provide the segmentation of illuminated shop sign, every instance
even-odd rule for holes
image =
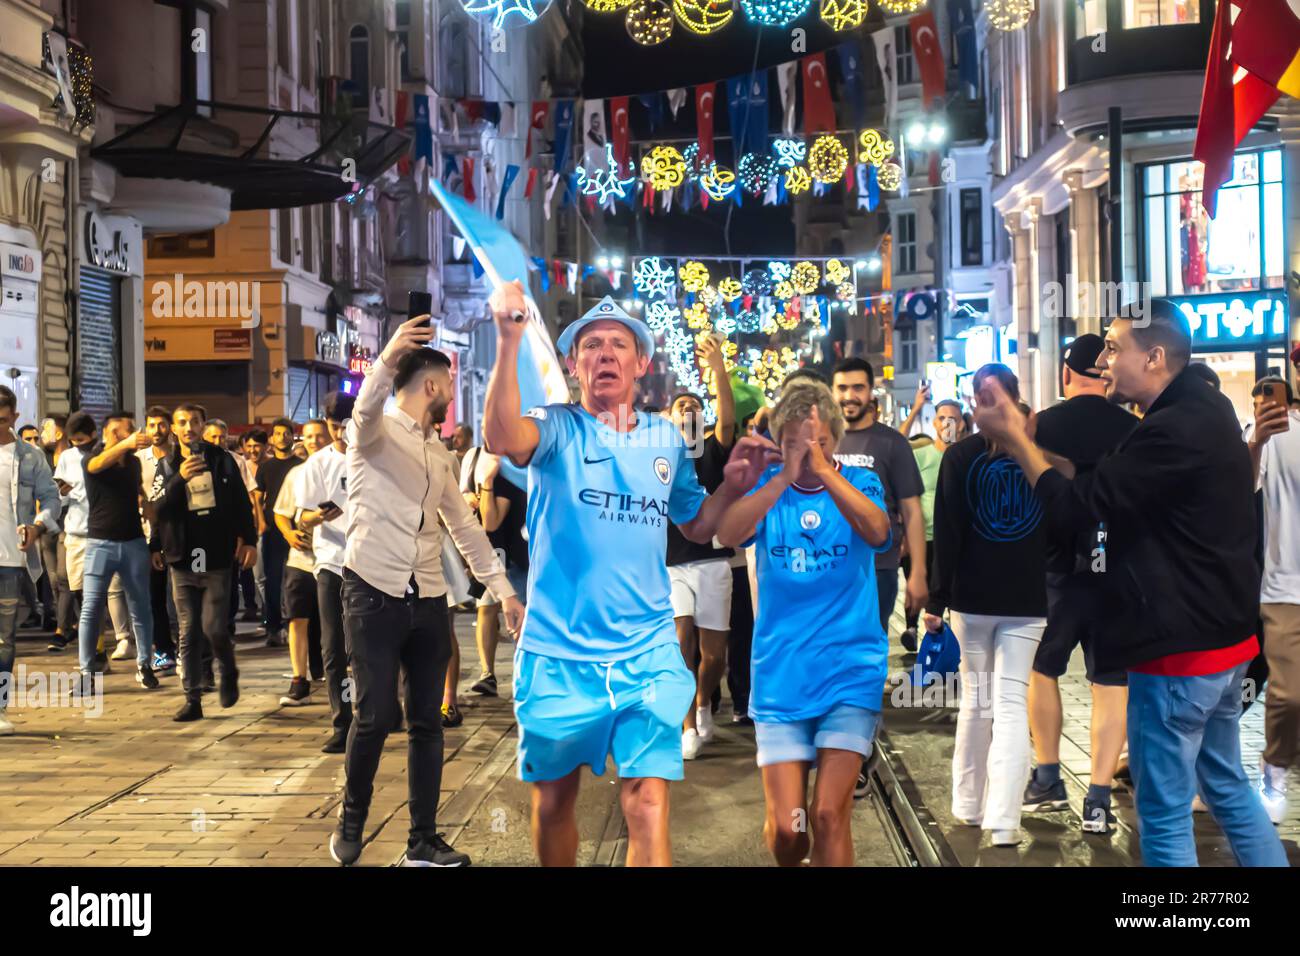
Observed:
[[[1268,290],[1194,296],[1176,296],[1168,298],[1187,316],[1191,329],[1194,348],[1202,347],[1249,346],[1287,339],[1287,313],[1285,293],[1281,290]]]

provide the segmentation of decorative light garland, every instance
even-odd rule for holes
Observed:
[[[795,296],[795,291],[791,282],[787,278],[777,282],[774,288],[773,295],[775,298],[783,302],[791,300]]]
[[[773,141],[773,149],[777,158],[778,165],[784,168],[794,167],[806,160],[807,146],[805,141],[801,139],[783,137]]]
[[[860,27],[865,20],[868,10],[867,0],[820,0],[820,18],[836,31],[842,31]]]
[[[879,4],[883,10],[890,14],[902,14],[915,12],[925,5],[926,0],[878,0]]]
[[[775,285],[767,269],[754,268],[745,273],[741,283],[744,293],[753,296],[765,296],[771,294]]]
[[[786,170],[784,181],[784,187],[789,194],[797,195],[807,191],[811,188],[812,178],[808,170],[802,166],[795,166]]]
[[[761,327],[761,317],[757,311],[753,309],[741,309],[735,314],[738,330],[744,334],[754,334],[760,331]]]
[[[991,26],[1002,31],[1013,31],[1023,28],[1028,22],[1034,10],[1034,0],[986,0],[984,8]]]
[[[466,13],[478,19],[486,20],[491,18],[493,29],[530,24],[534,22],[549,8],[551,0],[461,0],[462,6]]]
[[[895,147],[894,142],[875,129],[865,129],[859,136],[858,143],[859,147],[858,156],[858,163],[868,163],[878,167],[893,155]]]
[[[606,142],[606,168],[588,171],[580,164],[577,169],[578,184],[582,195],[596,195],[601,204],[612,198],[624,199],[627,195],[627,189],[635,183],[635,177],[621,178],[618,171],[618,164],[614,157],[612,144]]]
[[[732,20],[735,11],[732,0],[673,0],[672,9],[678,21],[690,31],[698,35],[709,35],[722,29]]]
[[[768,271],[774,282],[778,283],[789,279],[792,271],[792,265],[788,262],[780,260],[773,260],[768,263]]]
[[[877,182],[881,189],[892,191],[899,189],[902,183],[902,169],[896,162],[886,162],[877,169]]]
[[[820,271],[815,263],[806,260],[795,264],[792,271],[791,282],[796,292],[802,295],[814,293],[821,281]]]
[[[836,292],[838,299],[842,301],[852,301],[856,299],[856,289],[853,283],[845,281],[838,284]]]
[[[685,262],[679,269],[678,277],[684,290],[693,293],[699,292],[708,284],[710,276],[708,268],[701,262],[694,260]]]
[[[697,301],[692,305],[686,308],[684,315],[688,327],[694,329],[706,329],[710,326],[709,309],[702,301]]]
[[[606,13],[615,12],[628,6],[634,1],[632,0],[583,0],[586,7],[597,13]]]
[[[646,46],[654,46],[667,40],[671,36],[673,25],[673,11],[663,0],[634,0],[627,14],[625,23],[628,34],[637,43]]]
[[[838,285],[848,279],[851,274],[851,270],[840,259],[830,259],[825,264],[823,269],[826,280],[830,283]]]
[[[721,280],[718,284],[718,294],[727,302],[732,302],[739,298],[743,293],[743,288],[741,283],[733,278],[729,277]]]
[[[808,168],[812,178],[824,184],[832,184],[839,181],[843,176],[848,164],[848,151],[836,136],[824,133],[815,140],[808,153]]]
[[[730,170],[713,163],[708,170],[700,178],[700,186],[708,196],[715,201],[721,201],[727,199],[734,191],[736,187],[736,174]]]
[[[647,257],[639,260],[634,267],[633,276],[634,289],[649,298],[671,298],[675,296],[676,284],[673,268],[665,263],[658,257]]]
[[[645,314],[647,323],[651,329],[657,333],[666,333],[675,318],[680,315],[680,309],[668,299],[654,301],[647,306]]]
[[[737,169],[739,179],[745,189],[755,195],[762,195],[766,190],[777,173],[776,161],[772,157],[751,152],[743,155],[740,160]]]
[[[711,309],[718,303],[720,296],[718,290],[713,286],[707,285],[699,291],[699,301],[703,302],[706,307]]]
[[[681,152],[671,145],[657,145],[643,157],[641,168],[643,178],[657,191],[665,191],[681,186],[685,179],[686,163]]]
[[[747,19],[754,23],[764,26],[784,27],[802,15],[809,8],[810,0],[740,0],[742,8]]]

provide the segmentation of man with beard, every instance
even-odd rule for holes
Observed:
[[[363,832],[384,742],[400,715],[397,696],[399,671],[405,671],[410,827],[405,866],[465,866],[470,858],[454,850],[436,830],[443,757],[443,735],[440,703],[452,642],[442,564],[442,522],[475,576],[501,597],[508,628],[518,630],[523,610],[483,530],[469,510],[459,490],[454,457],[440,441],[435,423],[442,420],[454,392],[449,357],[428,346],[435,333],[428,314],[402,322],[366,377],[355,402],[347,438],[347,530],[342,592],[345,633],[355,681],[355,717],[349,732],[345,759],[346,781],[338,826],[330,841],[330,855],[343,866],[353,864],[361,855]],[[391,389],[397,395],[392,407],[384,409]]]
[[[173,448],[170,411],[164,407],[155,405],[147,408],[145,432],[151,444],[136,453],[141,464],[142,492],[145,501],[156,504],[161,499],[167,480],[172,475],[171,466]],[[150,583],[151,612],[154,630],[154,651],[153,670],[160,676],[174,675],[177,665],[176,634],[168,608],[169,578],[165,561],[160,569],[156,561],[151,568]],[[205,673],[211,670],[211,650],[205,646]],[[152,536],[151,522],[146,518],[145,525],[146,536]]]
[[[304,461],[294,453],[296,423],[286,418],[278,418],[273,422],[268,444],[273,453],[260,464],[256,480],[256,512],[259,524],[262,563],[265,576],[265,590],[264,613],[268,646],[286,646],[282,601],[284,575],[290,551],[289,545],[276,526],[273,509],[283,483],[291,470]]]

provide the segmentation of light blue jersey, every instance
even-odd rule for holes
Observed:
[[[752,687],[749,712],[756,722],[787,722],[820,716],[843,704],[875,711],[880,710],[887,673],[888,641],[879,624],[874,554],[890,550],[890,540],[874,549],[855,532],[825,489],[806,491],[794,486],[787,488],[768,513],[759,521],[753,540],[757,558],[758,605],[752,645]],[[862,467],[840,466],[841,475],[884,511],[883,484],[873,471]],[[755,489],[762,487],[780,472],[776,464],[765,472]]]
[[[637,426],[629,433],[618,433],[575,404],[555,404],[529,410],[541,437],[529,464],[527,521],[530,569],[527,610],[520,647],[537,655],[593,662],[623,661],[658,645],[677,643],[665,557],[668,522],[683,524],[695,518],[706,497],[679,431],[664,418],[637,412]]]

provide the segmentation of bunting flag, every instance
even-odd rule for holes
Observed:
[[[716,102],[716,83],[707,83],[696,86],[697,138],[699,145],[699,158],[702,165],[715,159],[713,144],[714,122]]]
[[[538,175],[538,169],[535,167],[531,167],[528,172],[524,194],[524,199],[531,199],[536,183]]]
[[[893,120],[897,110],[897,86],[895,76],[895,39],[894,28],[886,27],[872,34],[872,40],[875,48],[877,64],[881,74],[884,92],[885,110],[884,124],[886,129],[892,129]]]
[[[473,124],[483,117],[484,113],[485,101],[479,100],[462,99],[457,101],[464,111],[469,122]]]
[[[505,204],[507,195],[520,170],[520,166],[513,164],[509,164],[506,168],[497,202],[496,211],[496,219],[500,220],[504,218]]]
[[[658,92],[638,96],[639,100],[648,113],[649,130],[652,134],[663,124],[663,96]]]
[[[836,132],[836,122],[824,52],[803,57],[801,60],[803,79],[804,117],[804,128],[806,133],[823,132]]]
[[[934,186],[940,185],[941,179],[941,174],[940,155],[938,150],[931,150],[930,153],[928,173],[929,185]]]
[[[553,146],[554,154],[554,170],[558,175],[563,173],[569,161],[569,147],[574,116],[574,100],[556,100],[555,109],[554,136]]]
[[[614,157],[619,166],[620,170],[626,168],[629,156],[629,96],[610,98],[611,139]]]
[[[477,196],[474,186],[474,159],[466,155],[463,160],[462,175],[462,193],[466,201],[473,204],[477,200]]]
[[[533,143],[533,130],[543,131],[550,107],[550,103],[547,99],[532,102],[530,122],[526,135],[526,146],[525,159],[531,158]]]
[[[414,113],[415,139],[415,157],[424,158],[428,163],[433,164],[433,139],[429,108],[429,95],[417,94],[413,97]]]
[[[581,138],[581,153],[584,167],[590,169],[602,166],[605,160],[605,147],[608,138],[603,99],[585,100],[583,107]]]
[[[861,74],[861,51],[857,41],[849,41],[835,48],[842,79],[841,89],[848,101],[855,128],[862,128],[867,125],[866,104],[864,94],[864,86]]]
[[[782,133],[786,136],[793,136],[795,131],[796,110],[795,99],[796,73],[799,65],[795,60],[787,63],[778,64],[776,68],[782,111]]]
[[[949,23],[956,44],[958,73],[968,99],[977,98],[979,87],[979,64],[976,33],[971,0],[948,0],[947,7]]]
[[[922,89],[922,108],[927,111],[933,108],[937,99],[941,107],[945,92],[945,72],[944,57],[938,38],[933,12],[927,9],[909,19],[909,29],[912,39],[913,53],[921,75]]]
[[[683,87],[666,91],[666,97],[673,121],[676,121],[679,110],[685,104],[687,93]]]
[[[768,145],[767,71],[761,70],[751,75],[738,76],[727,81],[729,115],[736,161],[746,152],[766,153]]]
[[[562,178],[566,179],[552,170],[545,194],[543,206],[544,218],[549,221],[554,202],[554,196],[558,186]]]

